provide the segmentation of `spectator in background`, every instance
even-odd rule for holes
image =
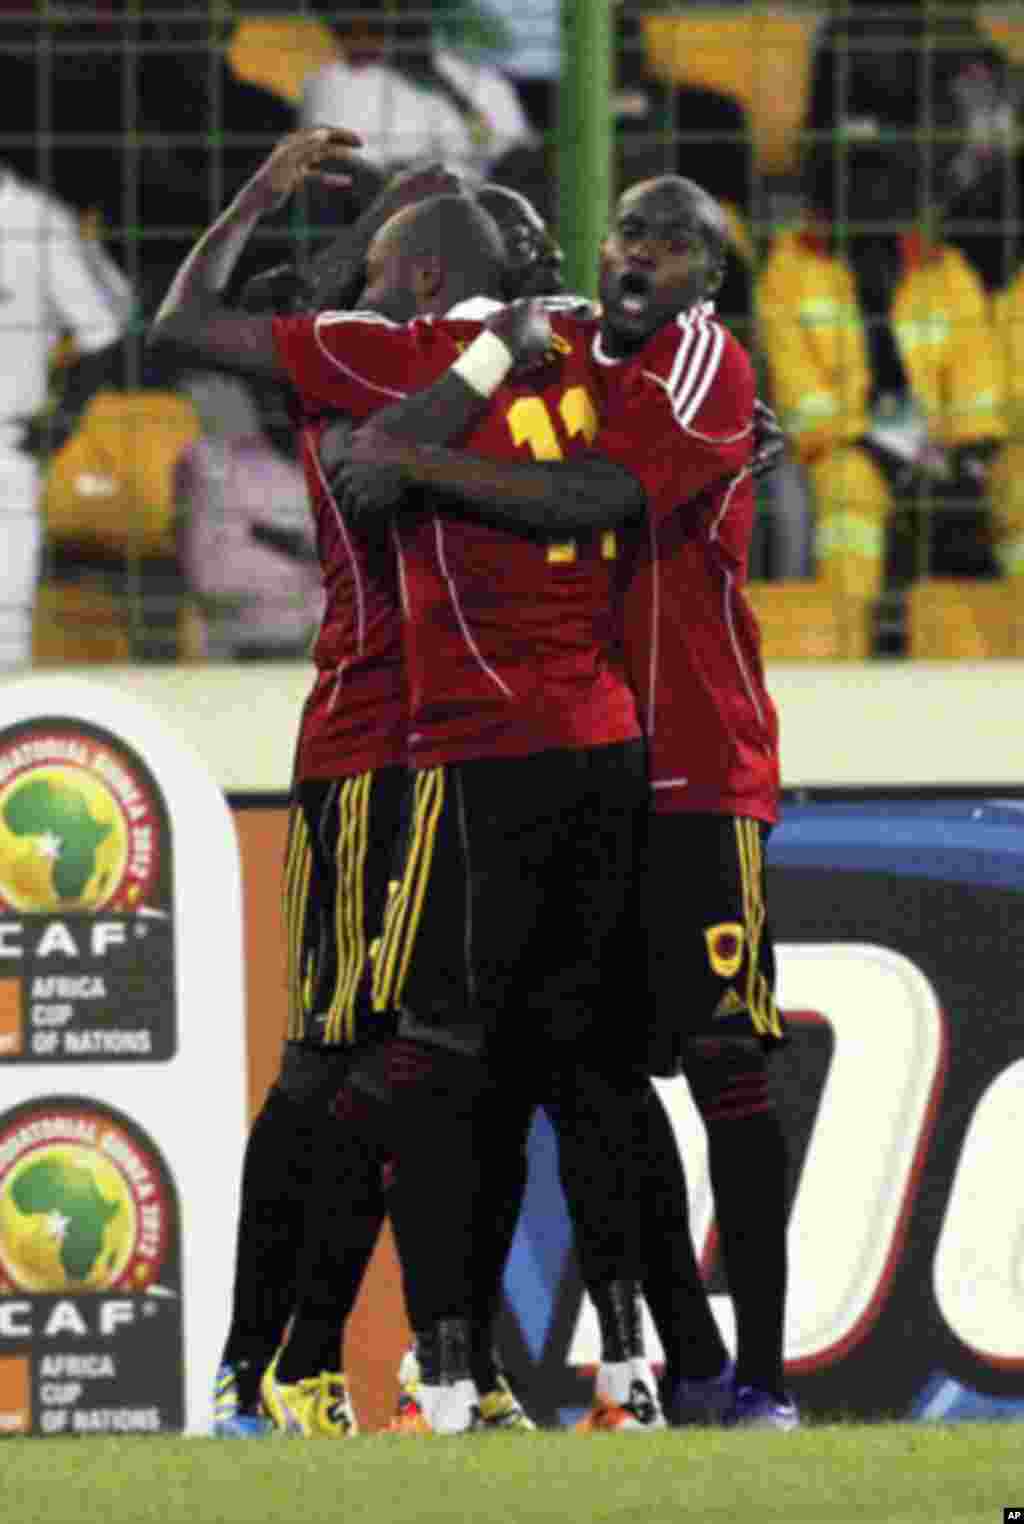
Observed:
[[[3,342],[0,369],[0,502],[4,552],[0,562],[0,669],[28,664],[42,536],[39,499],[42,457],[65,437],[78,413],[107,374],[113,346],[126,325],[132,298],[122,275],[96,244],[86,244],[69,209],[0,165],[0,336]],[[50,361],[56,341],[66,332],[72,337],[77,357],[66,371],[60,414],[46,417]]]
[[[534,135],[515,89],[505,76],[485,61],[480,51],[444,43],[443,34],[427,20],[401,21],[395,26],[395,63],[417,86],[442,95],[456,108],[468,131],[473,147],[472,157],[466,167],[486,176],[503,156],[519,147],[533,145]]]
[[[179,553],[185,578],[203,618],[205,655],[212,660],[262,660],[305,657],[322,613],[323,595],[303,470],[297,456],[297,434],[288,416],[286,394],[277,386],[233,381],[225,383],[240,395],[242,415],[232,432],[206,432],[183,452],[175,471]],[[215,406],[223,419],[226,400],[222,397]]]
[[[406,19],[387,0],[354,0],[331,25],[340,45],[337,58],[316,72],[306,84],[300,115],[305,126],[358,120],[364,144],[362,152],[376,167],[389,170],[421,158],[440,158],[482,174],[514,144],[530,139],[529,127],[514,90],[495,69],[450,48],[437,46],[428,18]]]
[[[394,64],[394,18],[384,0],[354,0],[337,19],[327,18],[339,44],[337,58],[313,74],[305,85],[299,119],[304,126],[327,125],[344,120],[359,122],[363,156],[379,169],[388,171],[422,157],[437,157],[464,163],[473,155],[469,130],[451,101],[415,86]]]
[[[1002,222],[999,262],[983,270],[992,305],[997,350],[1002,367],[1009,441],[994,462],[991,479],[992,500],[996,515],[996,555],[1004,577],[1024,580],[1024,229],[1021,222],[1021,209],[1024,205],[1024,153],[1017,153],[1010,176],[1005,177],[1003,194],[993,195],[992,214]]]
[[[116,349],[103,389],[95,394],[76,429],[51,462],[42,499],[47,538],[33,639],[34,660],[40,665],[146,662],[171,662],[198,655],[195,622],[186,595],[175,546],[172,486],[174,463],[199,430],[196,410],[180,390],[180,367],[173,355],[144,350],[138,332],[128,335]]]
[[[858,634],[853,650],[867,654],[874,608],[885,583],[888,550],[897,584],[919,575],[976,576],[995,572],[985,509],[988,468],[1005,434],[998,369],[984,290],[959,252],[921,232],[916,219],[916,177],[904,154],[871,144],[848,153],[845,198],[849,225],[830,221],[831,204],[813,204],[805,226],[778,238],[759,280],[758,303],[763,346],[784,428],[809,477],[816,516],[816,569],[845,603]],[[894,507],[910,539],[891,536]]]

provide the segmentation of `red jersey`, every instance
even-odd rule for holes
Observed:
[[[765,685],[757,622],[743,592],[755,505],[749,462],[752,454],[755,378],[747,352],[714,318],[712,305],[705,302],[664,327],[637,354],[616,362],[602,350],[597,320],[579,325],[589,332],[592,356],[602,375],[602,427],[593,447],[640,479],[647,497],[647,519],[622,567],[622,633],[625,661],[648,739],[653,806],[657,812],[697,812],[749,816],[771,822],[777,819],[779,780],[777,715]]]
[[[526,755],[553,748],[609,744],[639,735],[635,705],[628,687],[609,661],[616,540],[600,533],[577,543],[543,543],[443,514],[441,498],[425,498],[422,512],[403,511],[396,520],[409,709],[408,756],[417,767],[487,756]],[[479,321],[460,320],[455,316],[398,326],[361,313],[275,320],[278,348],[293,377],[300,376],[306,409],[342,410],[359,419],[438,378],[479,330]],[[559,361],[530,383],[499,388],[486,418],[459,442],[459,449],[501,459],[557,459],[586,451],[597,430],[595,374],[586,343],[566,336],[565,319],[556,315],[552,324],[561,336]]]
[[[320,334],[348,318],[349,314],[323,314],[318,317],[276,318],[274,325],[276,348],[303,409],[302,458],[315,524],[326,598],[325,611],[313,655],[318,672],[302,713],[295,768],[296,780],[341,777],[393,765],[404,765],[407,759],[408,703],[402,644],[402,622],[395,555],[387,528],[365,533],[345,522],[321,466],[318,446],[323,429],[341,411],[360,421],[405,394],[401,390],[375,387],[370,379],[360,384],[329,362]],[[359,314],[362,331],[401,333],[397,327],[369,314]]]
[[[401,636],[401,616],[395,558],[385,528],[375,536],[353,529],[344,519],[328,485],[319,460],[319,440],[327,421],[310,420],[302,427],[302,457],[316,528],[318,554],[325,588],[325,611],[313,652],[317,675],[302,712],[295,770],[296,780],[345,776],[406,762],[408,709]]]

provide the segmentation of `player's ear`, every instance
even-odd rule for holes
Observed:
[[[720,262],[712,266],[705,285],[705,296],[711,298],[720,290],[725,278],[725,262],[724,255]]]
[[[413,273],[413,285],[415,294],[419,303],[430,300],[438,294],[444,284],[444,271],[441,259],[436,256],[426,256],[417,260]]]

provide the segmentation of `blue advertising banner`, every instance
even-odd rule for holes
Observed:
[[[769,846],[769,911],[779,952],[779,1000],[789,1017],[792,1042],[773,1062],[773,1081],[791,1153],[790,1278],[785,1352],[789,1385],[807,1415],[937,1419],[1024,1416],[1024,1173],[1019,1166],[1024,1119],[1024,803],[979,799],[929,801],[900,799],[791,805]],[[539,1117],[531,1139],[531,1175],[526,1204],[507,1270],[501,1345],[540,1422],[570,1422],[590,1398],[589,1369],[597,1358],[596,1324],[578,1280],[549,1125]],[[662,1087],[687,1167],[691,1221],[717,1318],[731,1340],[733,1314],[716,1254],[713,1212],[702,1127],[682,1079]]]

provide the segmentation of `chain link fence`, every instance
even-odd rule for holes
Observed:
[[[100,0],[85,4],[0,5],[6,88],[0,101],[0,158],[8,207],[0,232],[0,320],[8,337],[0,428],[0,499],[10,551],[0,597],[0,662],[23,663],[298,656],[316,619],[302,491],[280,395],[146,351],[142,329],[186,251],[282,134],[299,122],[336,119],[367,136],[369,167],[346,196],[310,197],[257,230],[233,290],[259,269],[310,255],[354,215],[395,167],[428,153],[522,189],[557,226],[558,8],[554,0],[436,0],[436,4],[161,4]],[[815,6],[625,4],[615,6],[614,186],[668,171],[695,178],[726,205],[734,235],[718,313],[750,348],[790,440],[786,465],[764,485],[751,565],[770,656],[1014,655],[1022,649],[1017,579],[1024,575],[1023,320],[1020,94],[1024,25],[1012,11],[929,3]]]

